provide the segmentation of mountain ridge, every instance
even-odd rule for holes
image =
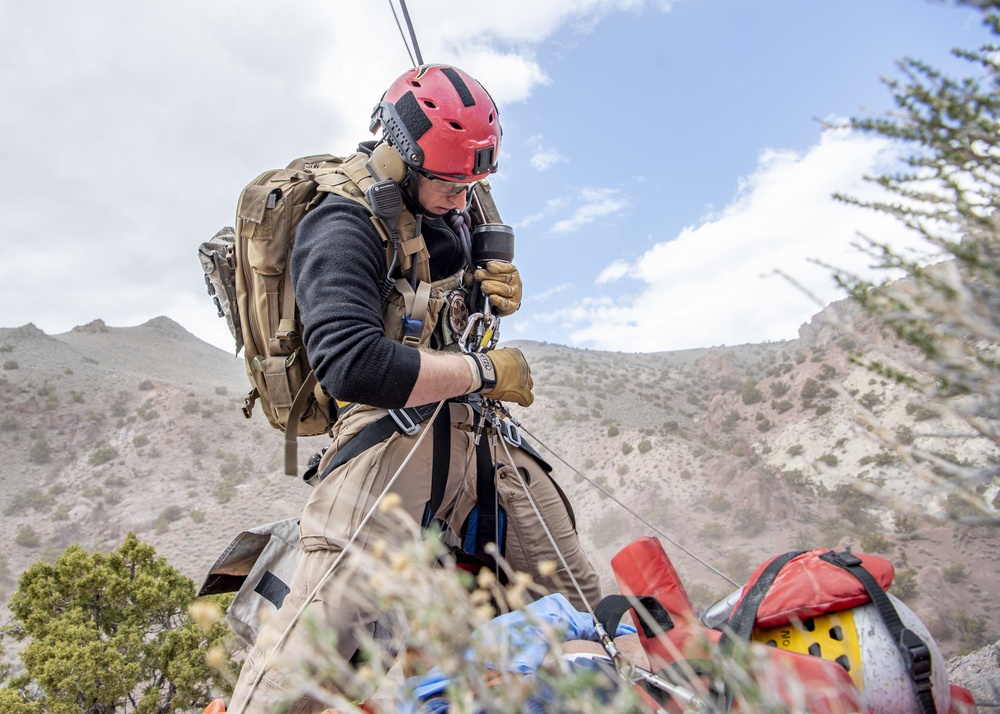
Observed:
[[[733,589],[710,569],[717,568],[739,582],[764,558],[795,547],[877,546],[916,587],[909,603],[949,655],[962,647],[958,613],[987,622],[986,638],[998,638],[992,623],[1000,606],[1000,546],[993,531],[961,529],[933,520],[898,529],[899,510],[853,498],[854,487],[882,483],[882,491],[900,499],[912,490],[898,464],[882,458],[877,442],[866,440],[865,418],[888,419],[886,428],[917,428],[902,388],[882,381],[849,359],[858,338],[890,360],[897,353],[885,335],[846,301],[829,306],[801,328],[797,340],[652,353],[615,353],[516,340],[532,366],[537,401],[530,409],[511,408],[527,435],[556,466],[557,477],[574,502],[581,536],[610,591],[614,586],[607,564],[615,551],[638,535],[660,535],[699,608]],[[0,394],[5,405],[0,442],[8,457],[0,470],[6,569],[0,573],[4,599],[12,592],[17,574],[37,558],[51,558],[72,541],[90,548],[112,549],[132,530],[196,582],[240,529],[298,515],[309,487],[282,474],[282,438],[259,415],[247,422],[240,411],[248,385],[242,360],[202,341],[168,318],[159,317],[135,327],[110,327],[99,320],[50,336],[32,324],[0,330]],[[300,440],[300,464],[327,442],[318,437]],[[866,513],[859,523],[845,523],[845,508]],[[588,481],[598,484],[629,510],[616,506]],[[866,417],[857,411],[858,398],[871,403]],[[931,494],[919,504],[942,512]],[[956,564],[965,565],[963,578],[951,583]],[[979,455],[967,449],[956,456],[972,459]],[[850,324],[855,336],[845,336],[842,325]]]

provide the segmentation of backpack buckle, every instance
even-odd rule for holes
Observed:
[[[401,433],[410,436],[415,435],[419,430],[419,425],[415,423],[409,411],[405,409],[390,409],[388,412],[397,426]]]

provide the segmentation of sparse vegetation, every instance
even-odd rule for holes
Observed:
[[[118,458],[119,454],[117,449],[106,441],[101,440],[97,443],[92,450],[88,458],[88,463],[93,466],[97,466],[105,464]]]

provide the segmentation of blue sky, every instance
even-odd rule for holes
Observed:
[[[907,54],[963,74],[966,65],[948,58],[951,47],[978,47],[987,37],[974,12],[931,0],[660,0],[569,0],[448,3],[441,0],[410,0],[408,4],[425,60],[455,63],[477,76],[498,100],[504,132],[500,172],[493,181],[502,214],[517,234],[516,259],[527,285],[522,312],[503,321],[502,336],[621,351],[656,351],[791,338],[820,306],[839,297],[826,270],[813,259],[864,271],[865,259],[848,247],[858,231],[907,245],[897,226],[829,199],[834,190],[866,194],[860,178],[893,160],[886,143],[822,126],[824,121],[888,110],[892,101],[879,75],[895,76],[894,62]],[[231,219],[239,189],[259,172],[306,153],[348,153],[366,134],[368,114],[387,84],[410,64],[387,2],[238,2],[232,0],[135,3],[113,0],[84,4],[58,1],[0,5],[0,158],[4,164],[0,326],[34,325],[55,334],[100,317],[112,326],[129,326],[166,314],[206,341],[227,348],[229,337],[204,293],[195,247]],[[790,274],[812,297],[774,272]]]

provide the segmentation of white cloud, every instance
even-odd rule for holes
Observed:
[[[212,314],[194,256],[197,244],[231,221],[237,192],[259,172],[299,156],[325,150],[343,151],[367,135],[368,115],[383,89],[410,63],[386,3],[295,3],[283,5],[226,0],[149,3],[109,0],[94,4],[55,0],[44,3],[5,3],[0,11],[0,66],[18,69],[0,72],[0,161],[10,170],[0,200],[4,223],[0,269],[0,324],[14,326],[30,322],[53,334],[100,317],[113,325],[136,324],[166,313],[214,344],[225,344],[227,333],[202,326]],[[545,3],[514,0],[500,4],[471,3],[456,12],[453,2],[426,0],[410,8],[425,60],[454,62],[482,80],[500,105],[522,101],[550,81],[532,49],[568,25],[582,32],[587,20],[643,5],[635,0],[555,0]]]
[[[582,189],[577,198],[579,205],[570,217],[556,222],[551,228],[549,232],[556,234],[572,233],[600,218],[612,215],[628,207],[628,200],[622,196],[619,190],[610,188],[592,189]]]
[[[892,219],[835,201],[831,195],[838,191],[860,196],[870,195],[875,189],[860,178],[875,171],[891,158],[889,145],[883,140],[855,135],[842,130],[826,130],[819,143],[802,156],[786,151],[764,151],[754,174],[741,181],[737,197],[722,213],[695,227],[689,227],[673,239],[656,244],[631,265],[616,260],[601,273],[600,283],[629,274],[639,281],[635,291],[625,299],[592,298],[549,318],[569,327],[572,343],[603,349],[654,351],[794,338],[798,327],[822,308],[774,271],[783,271],[812,292],[824,304],[842,297],[828,270],[810,261],[817,260],[862,273],[868,272],[868,258],[850,246],[860,231],[899,246],[913,245],[916,239]]]
[[[601,285],[617,281],[629,275],[632,268],[631,264],[623,260],[616,260],[601,271],[595,281],[595,285]]]
[[[553,198],[546,201],[541,212],[524,217],[512,227],[522,229],[553,215],[564,208],[570,205],[570,201],[564,198]]]
[[[539,172],[544,171],[559,163],[569,161],[554,148],[546,147],[543,143],[543,139],[542,135],[534,135],[528,139],[526,143],[532,148],[532,155],[529,161],[530,165]]]

